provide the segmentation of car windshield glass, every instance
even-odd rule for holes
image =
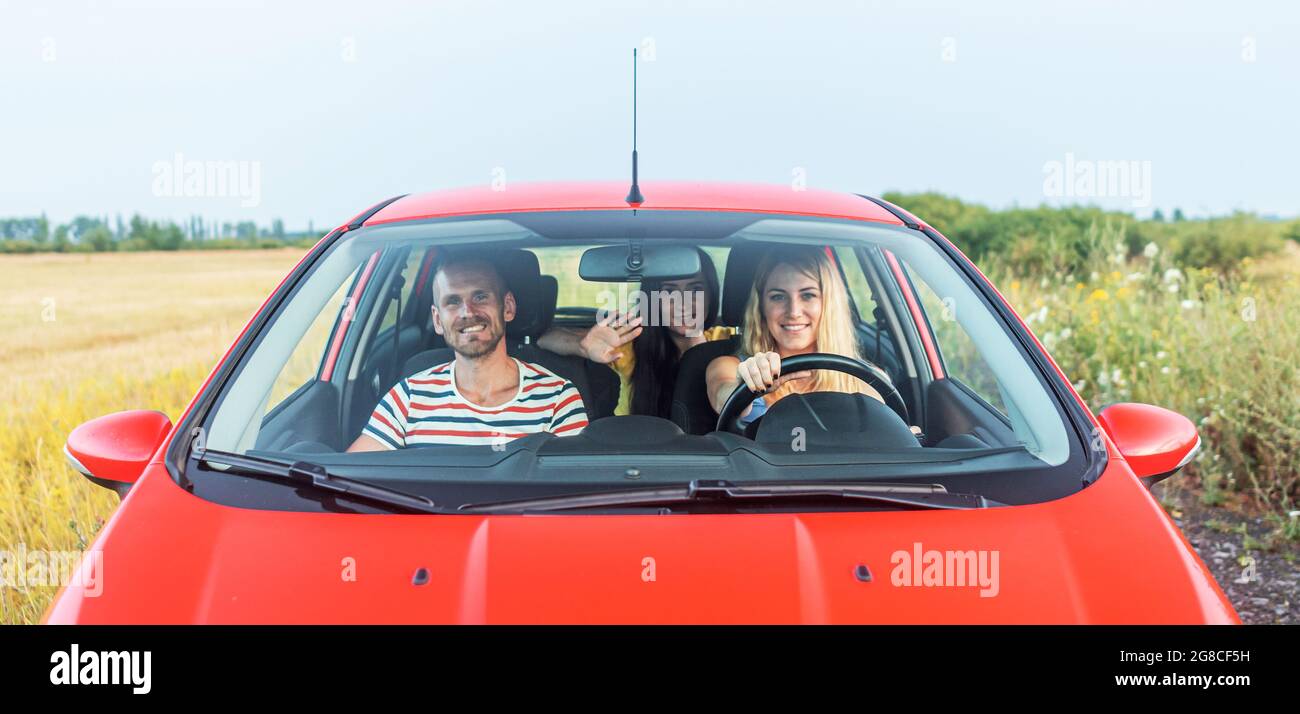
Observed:
[[[524,212],[370,225],[334,238],[281,293],[224,380],[201,422],[204,448],[287,463],[310,462],[336,475],[427,497],[441,504],[485,503],[713,479],[739,484],[829,481],[932,484],[1010,504],[1036,502],[1076,491],[1087,456],[1048,380],[985,293],[933,239],[918,231],[884,223],[745,212],[643,211]],[[234,475],[192,459],[186,473],[201,479]],[[765,381],[756,392],[745,384],[746,374]]]

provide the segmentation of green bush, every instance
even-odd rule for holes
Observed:
[[[1005,261],[1026,274],[1072,273],[1084,269],[1098,252],[1113,257],[1116,262],[1142,254],[1153,243],[1157,252],[1172,256],[1177,265],[1187,268],[1208,268],[1225,274],[1235,272],[1244,257],[1256,258],[1278,252],[1287,236],[1300,241],[1300,221],[1285,223],[1264,220],[1242,212],[1229,217],[1171,222],[1139,220],[1132,215],[1085,206],[1016,208],[995,211],[932,192],[916,194],[886,193],[884,198],[910,211],[940,231],[976,262]]]
[[[0,252],[7,253],[18,253],[23,254],[36,252],[48,249],[30,240],[22,239],[7,239],[0,242]]]
[[[1281,224],[1264,222],[1247,214],[1236,214],[1232,217],[1182,223],[1177,225],[1169,246],[1176,262],[1183,265],[1212,267],[1221,270],[1233,270],[1246,257],[1252,258],[1277,252],[1283,245]]]
[[[981,205],[965,203],[959,199],[935,192],[908,194],[889,192],[882,195],[883,199],[907,209],[940,232],[950,237],[955,231],[960,230],[988,214],[990,210]]]

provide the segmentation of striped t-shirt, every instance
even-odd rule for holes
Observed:
[[[460,394],[455,385],[453,361],[441,364],[407,378],[391,389],[378,404],[363,432],[390,449],[435,444],[480,445],[500,445],[512,439],[541,432],[569,435],[578,434],[588,423],[585,407],[579,393],[573,384],[538,365],[511,358],[519,368],[519,387],[513,399],[499,406],[485,407],[472,403]]]

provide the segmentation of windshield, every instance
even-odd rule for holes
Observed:
[[[1037,502],[1076,491],[1086,455],[1048,383],[983,296],[932,239],[913,229],[868,222],[754,213],[644,210],[513,213],[368,226],[337,237],[286,291],[219,389],[201,425],[205,448],[283,463],[308,462],[338,475],[457,505],[719,479],[734,483],[819,482],[933,484],[1010,504]],[[204,484],[239,478],[217,466],[188,462],[185,477]],[[240,489],[217,488],[208,497],[241,503]]]

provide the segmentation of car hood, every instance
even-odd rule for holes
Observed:
[[[48,622],[347,623],[1070,623],[1229,623],[1239,621],[1221,591],[1179,531],[1122,462],[1115,460],[1095,484],[1070,497],[1042,504],[968,511],[855,512],[739,515],[375,515],[272,512],[229,507],[202,500],[177,487],[159,463],[150,466],[91,547],[102,555],[82,561],[82,582],[62,591],[45,615]]]

